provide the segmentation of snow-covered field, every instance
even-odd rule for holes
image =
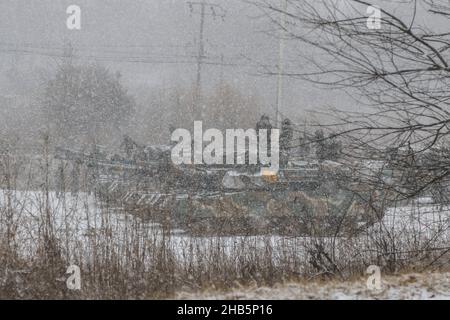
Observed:
[[[91,237],[100,233],[114,233],[119,243],[126,243],[127,239],[131,232],[144,232],[149,235],[156,236],[160,233],[159,225],[154,223],[137,221],[133,216],[111,208],[103,208],[100,202],[96,200],[94,196],[83,193],[73,195],[69,193],[59,196],[54,192],[50,192],[48,202],[43,192],[25,191],[10,191],[0,190],[0,209],[5,210],[9,205],[14,212],[14,221],[19,247],[24,251],[31,251],[34,246],[38,228],[48,207],[55,234],[61,239],[69,238],[81,244]],[[450,244],[450,205],[421,204],[416,206],[400,207],[388,209],[382,221],[377,223],[367,231],[374,235],[381,232],[387,232],[411,236],[416,241],[423,241],[435,237],[434,241],[443,245]],[[289,247],[296,251],[311,239],[303,237],[260,236],[206,237],[192,237],[183,234],[183,230],[172,230],[169,245],[175,253],[181,252],[190,247],[212,246],[221,245],[224,252],[238,250],[263,248],[269,244],[274,250],[274,258],[287,253],[276,249],[285,250]],[[354,245],[360,245],[367,242],[368,238],[362,236],[355,239]]]
[[[412,206],[407,206],[392,208],[388,209],[382,221],[373,226],[372,229],[383,228],[387,230],[413,233],[418,236],[431,236],[434,232],[439,231],[443,228],[447,227],[447,232],[443,233],[447,235],[446,239],[449,240],[450,234],[449,228],[450,228],[450,205],[426,204],[422,204],[419,202]]]
[[[372,229],[384,228],[390,230],[406,230],[424,232],[435,230],[443,225],[448,225],[450,218],[450,205],[440,205],[428,203],[423,204],[419,203],[417,205],[392,208],[388,209],[382,221],[373,226]],[[87,228],[101,225],[105,212],[101,206],[100,202],[96,200],[94,196],[83,193],[74,194],[67,193],[62,197],[53,192],[49,192],[48,207],[54,223],[58,225],[75,222],[80,223],[80,228],[86,230]],[[43,192],[29,191],[10,191],[0,190],[0,208],[6,208],[9,204],[19,217],[35,219],[46,210],[46,196]],[[127,217],[119,213],[112,208],[108,208],[108,213],[115,213],[110,216],[120,220],[125,220]],[[8,194],[12,200],[11,203],[8,203]],[[174,230],[174,233],[178,232],[182,234],[182,230]],[[127,215],[129,219],[133,216]],[[92,222],[88,225],[88,221]]]
[[[84,193],[58,195],[52,191],[47,195],[42,192],[0,190],[0,232],[4,232],[8,209],[12,213],[12,221],[16,250],[25,257],[31,257],[36,254],[39,232],[48,211],[55,234],[63,248],[67,248],[68,260],[91,259],[95,248],[117,248],[116,252],[126,260],[128,249],[138,243],[146,265],[152,265],[150,251],[162,244],[173,254],[173,263],[181,266],[222,262],[238,264],[247,259],[253,263],[267,263],[266,257],[271,261],[273,267],[284,266],[301,274],[303,269],[307,270],[311,257],[310,249],[317,249],[315,241],[320,241],[326,250],[332,250],[333,258],[344,267],[353,264],[366,267],[368,262],[380,260],[386,262],[391,249],[396,251],[395,258],[406,261],[412,257],[427,258],[424,253],[437,248],[450,248],[450,206],[421,203],[413,206],[388,209],[384,218],[359,236],[350,238],[325,238],[268,236],[194,237],[184,234],[182,230],[173,230],[169,237],[163,236],[160,226],[154,223],[144,222],[115,208],[106,208],[92,196]],[[186,299],[450,299],[450,273],[425,273],[394,276],[382,276],[382,290],[375,292],[367,289],[366,279],[343,282],[334,280],[318,281],[314,278],[310,282],[286,283],[270,287],[240,287],[228,292],[202,291],[193,293],[181,292],[176,298]],[[388,241],[386,250],[372,244],[379,240]],[[397,245],[392,249],[391,244]]]
[[[271,299],[280,300],[310,300],[314,299],[349,300],[369,300],[373,299],[402,300],[419,300],[429,299],[450,300],[450,273],[423,273],[419,274],[404,274],[396,276],[382,276],[382,286],[380,291],[372,291],[367,288],[366,279],[361,279],[353,281],[340,282],[335,280],[323,282],[316,281],[297,283],[288,283],[276,285],[273,287],[261,287],[253,286],[237,288],[227,292],[221,292],[213,290],[195,293],[183,292],[179,293],[176,297],[179,299],[228,299],[233,300],[237,299],[248,300],[267,300]]]

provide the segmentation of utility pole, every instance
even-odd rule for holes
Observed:
[[[72,64],[74,55],[74,48],[72,44],[69,40],[66,39],[64,42],[63,53],[63,60],[65,64],[70,65]]]
[[[191,12],[194,13],[196,7],[200,7],[200,19],[199,40],[197,60],[197,68],[196,83],[194,95],[194,116],[197,121],[204,118],[203,106],[201,111],[199,111],[202,94],[202,71],[203,63],[205,55],[204,33],[206,16],[211,16],[214,18],[219,17],[223,20],[225,16],[225,10],[220,6],[216,4],[206,2],[205,0],[194,2],[188,2]],[[207,7],[209,9],[207,12]]]
[[[224,65],[225,61],[224,59],[224,55],[222,52],[221,57],[221,61],[220,76],[220,80],[219,84],[220,86],[220,90],[223,90],[224,82]]]
[[[287,4],[287,0],[281,0],[281,12],[280,22],[279,45],[279,49],[278,72],[277,92],[276,103],[276,110],[275,123],[275,127],[279,128],[278,127],[281,122],[280,116],[280,112],[283,106],[283,84],[284,62],[284,51],[285,47],[284,38],[284,30],[286,26],[286,18]]]
[[[200,7],[201,5],[201,17],[199,35],[199,47],[197,61],[197,78],[195,92],[195,106],[196,110],[195,111],[197,117],[199,110],[198,110],[201,97],[202,93],[201,82],[201,78],[202,66],[204,55],[204,35],[205,13],[205,2],[201,2]],[[203,119],[203,106],[199,116]]]

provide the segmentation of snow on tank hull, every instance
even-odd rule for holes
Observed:
[[[314,195],[306,191],[268,190],[252,190],[235,192],[202,194],[163,194],[159,193],[139,194],[130,194],[124,201],[126,210],[139,216],[144,219],[162,223],[170,222],[171,227],[184,230],[192,234],[205,235],[244,235],[265,234],[300,235],[320,235],[324,236],[335,234],[338,228],[344,233],[356,232],[359,224],[364,218],[365,208],[358,204],[350,195],[341,193],[338,197],[332,198]]]
[[[111,198],[111,187],[103,193],[106,197],[115,201],[127,211],[144,219],[159,223],[172,228],[180,229],[195,235],[241,235],[274,234],[300,236],[311,235],[323,236],[358,232],[360,226],[369,224],[372,216],[369,209],[358,203],[352,193],[338,186],[337,179],[329,174],[306,174],[294,170],[283,172],[281,177],[272,181],[256,174],[236,174],[221,176],[222,188],[210,190],[210,186],[215,184],[210,176],[208,187],[202,190],[197,188],[184,188],[163,192],[129,191],[129,186],[122,188],[118,187]]]

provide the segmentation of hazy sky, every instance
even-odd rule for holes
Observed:
[[[199,8],[195,6],[191,12],[187,0],[0,0],[0,67],[4,74],[6,70],[18,70],[24,80],[33,81],[32,70],[55,65],[63,51],[64,44],[69,42],[73,45],[75,55],[84,57],[89,60],[97,60],[112,69],[121,71],[127,86],[145,88],[170,87],[180,83],[188,85],[194,81],[196,73],[195,57],[198,52]],[[210,87],[222,79],[234,83],[244,91],[257,92],[263,99],[262,109],[274,110],[276,91],[276,77],[261,76],[259,63],[275,65],[278,57],[278,42],[264,33],[271,28],[270,22],[260,17],[261,13],[252,6],[240,0],[211,0],[211,3],[220,4],[225,16],[223,20],[219,17],[213,17],[208,7],[205,23],[205,47],[208,65],[204,69],[204,86]],[[307,83],[289,79],[284,82],[285,101],[284,112],[298,120],[302,119],[302,110],[332,105],[337,106],[352,103],[336,91],[318,89]],[[68,30],[66,26],[66,8],[73,4],[80,6],[82,11],[82,30]],[[10,84],[3,76],[0,89],[3,94],[9,94]],[[221,9],[217,7],[216,12],[221,13]],[[301,66],[302,60],[296,63]]]
[[[1,67],[4,72],[13,66],[27,76],[33,68],[51,66],[58,60],[54,56],[61,55],[65,41],[73,45],[76,55],[94,58],[113,69],[121,71],[128,86],[169,87],[179,83],[188,84],[194,80],[196,72],[195,58],[197,54],[200,14],[197,6],[192,13],[186,0],[30,0],[0,0],[0,52],[2,60]],[[224,9],[226,18],[207,16],[205,23],[205,34],[207,61],[213,63],[204,68],[204,86],[213,85],[222,79],[233,82],[244,91],[258,92],[262,97],[263,108],[272,109],[275,103],[276,78],[258,75],[263,70],[257,67],[259,63],[276,65],[278,54],[277,41],[263,33],[272,27],[266,20],[259,18],[260,14],[255,8],[239,0],[213,1]],[[285,81],[286,111],[310,108],[329,102],[334,97],[325,97],[305,83]],[[80,6],[82,11],[82,30],[70,31],[66,28],[66,8],[73,4]],[[8,84],[1,89],[3,93],[9,89]],[[223,62],[225,66],[215,65]]]

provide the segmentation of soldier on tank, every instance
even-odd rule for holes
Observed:
[[[288,163],[289,157],[293,136],[293,128],[292,123],[289,119],[285,119],[282,123],[281,133],[280,138],[280,164],[282,167],[286,167]]]
[[[258,139],[258,160],[259,158],[259,136],[260,130],[264,130],[263,129],[267,130],[267,155],[271,157],[271,132],[272,128],[273,128],[271,124],[268,116],[264,114],[258,122],[256,126],[256,131]]]

